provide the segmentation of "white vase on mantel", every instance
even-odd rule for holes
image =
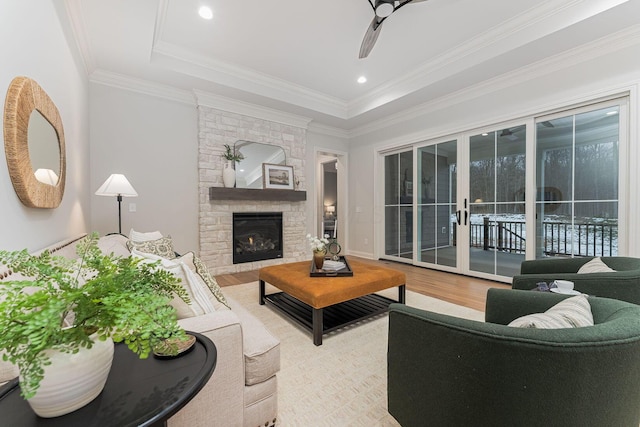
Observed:
[[[234,167],[234,161],[228,160],[225,165],[223,171],[223,181],[224,187],[231,188],[235,186],[236,174]]]

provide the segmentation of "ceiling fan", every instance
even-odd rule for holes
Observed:
[[[365,34],[360,50],[359,55],[360,59],[365,58],[368,56],[375,44],[380,33],[382,24],[390,15],[406,4],[422,2],[427,0],[403,0],[399,1],[389,0],[367,0],[373,9],[375,14],[373,19]]]

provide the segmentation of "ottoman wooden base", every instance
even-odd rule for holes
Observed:
[[[405,303],[405,274],[391,269],[357,262],[349,261],[354,273],[353,277],[309,277],[310,262],[291,263],[261,268],[259,273],[260,293],[260,304],[267,302],[288,315],[312,332],[314,345],[322,345],[322,335],[368,317],[386,312],[390,303],[396,302]],[[393,300],[373,293],[393,287],[399,287],[399,301]],[[265,295],[265,281],[284,291],[274,294]]]

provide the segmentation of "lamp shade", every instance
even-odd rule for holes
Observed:
[[[326,208],[326,212],[330,213],[334,213],[335,211],[335,206],[331,205],[332,206],[327,206]]]
[[[139,195],[129,182],[125,176],[121,174],[113,174],[109,176],[109,177],[95,193],[96,195],[105,196],[114,196],[135,197]]]

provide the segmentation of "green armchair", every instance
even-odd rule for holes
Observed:
[[[568,280],[574,282],[574,288],[583,293],[596,296],[622,300],[636,304],[640,304],[640,259],[628,257],[601,257],[603,262],[616,271],[610,272],[579,274],[576,272],[585,264],[594,257],[586,257],[582,258],[559,258],[522,261],[520,275],[514,276],[512,280],[512,289],[529,290],[535,288],[537,283],[543,281],[549,283],[555,280]]]
[[[388,410],[402,426],[533,426],[630,426],[637,427],[640,422],[640,306],[612,299],[589,297],[596,326],[582,328],[549,330],[506,327],[510,321],[524,315],[544,311],[568,296],[551,293],[490,289],[487,298],[485,323],[443,315],[393,303],[389,312],[388,366]]]

